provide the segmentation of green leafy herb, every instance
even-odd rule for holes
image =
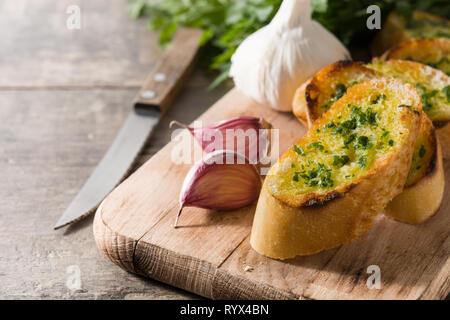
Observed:
[[[303,180],[305,185],[312,187],[319,185],[322,187],[333,187],[334,182],[331,178],[331,169],[326,168],[325,164],[320,163],[308,162],[308,165],[312,166],[312,168],[308,170],[298,171],[294,173],[293,180],[298,183],[299,179],[299,175]]]
[[[386,95],[384,94],[380,95],[378,95],[375,99],[371,101],[372,104],[376,104],[380,102],[380,100],[384,100],[386,99]]]
[[[324,126],[323,130],[326,131],[326,129],[331,128],[335,128],[336,126],[336,125],[333,121],[325,125]]]
[[[340,167],[346,164],[350,161],[350,158],[346,155],[338,156],[340,155],[334,155],[333,158],[333,165],[336,166]]]
[[[294,151],[300,155],[304,156],[305,154],[305,152],[300,146],[294,145],[293,148]]]
[[[420,149],[419,150],[419,157],[422,158],[423,158],[423,157],[426,153],[426,147],[425,149],[424,145],[421,145]]]
[[[328,104],[322,105],[322,108],[326,110],[328,110],[331,106],[332,104],[338,100],[346,93],[347,89],[347,87],[343,84],[340,83],[336,85],[334,89],[335,91],[331,96],[331,98]]]
[[[344,145],[348,145],[349,144],[355,140],[357,135],[356,134],[352,134],[345,140],[344,141]]]
[[[346,93],[347,89],[345,85],[343,84],[338,84],[335,86],[335,90],[336,92],[334,96],[335,100],[337,100],[339,99]]]
[[[358,138],[358,142],[361,146],[366,147],[367,147],[369,142],[369,138],[366,136],[361,136],[359,137]]]
[[[317,180],[312,180],[309,182],[309,186],[312,187],[318,185],[319,181]]]
[[[365,168],[367,164],[367,157],[365,156],[360,156],[358,160],[358,163],[361,168]]]
[[[448,63],[446,64],[450,63],[450,60],[446,57],[442,57],[441,59],[436,62],[432,63],[431,62],[427,63],[426,64],[434,68],[439,69],[439,67],[441,64]]]
[[[446,96],[447,102],[450,102],[450,85],[448,85],[442,89],[442,91]]]
[[[216,86],[227,78],[230,66],[230,59],[237,47],[246,37],[271,21],[283,0],[183,0],[128,0],[131,17],[138,18],[144,16],[150,16],[149,28],[160,31],[160,45],[166,45],[180,26],[200,28],[204,30],[200,45],[207,46],[202,52],[202,64],[220,73],[210,87]],[[347,46],[351,41],[363,46],[369,44],[378,30],[368,30],[366,24],[368,15],[366,11],[368,6],[374,4],[374,0],[311,0],[312,17],[340,39]],[[450,6],[447,0],[404,0],[400,1],[386,0],[379,0],[375,3],[380,7],[383,20],[387,17],[390,11],[395,9],[402,15],[409,19],[413,10],[420,10],[443,16],[450,17]]]
[[[320,143],[322,142],[314,142],[310,143],[307,147],[307,149],[316,149],[322,151],[324,150],[324,146]]]
[[[343,136],[347,136],[351,131],[357,127],[357,124],[355,119],[350,119],[352,120],[347,120],[338,125],[338,127],[331,133],[334,134],[339,134]]]
[[[433,105],[429,100],[440,92],[437,90],[427,90],[427,88],[421,84],[417,82],[416,87],[420,93],[420,97],[422,101],[423,110],[426,112],[430,110],[431,109]]]
[[[138,0],[131,0],[130,11],[131,15],[136,18],[146,15],[150,16],[149,28],[160,31],[159,41],[163,47],[171,41],[173,35],[180,26],[194,27],[203,29],[203,34],[200,44],[207,47],[202,51],[204,66],[220,73],[210,87],[216,86],[227,78],[230,66],[230,59],[239,44],[248,36],[271,21],[283,0],[253,0],[245,1],[223,0],[191,0],[187,1],[173,0],[154,0],[150,1]]]
[[[377,122],[377,112],[373,112],[372,108],[368,108],[366,112],[363,112],[361,108],[357,107],[353,107],[352,110],[351,118],[353,118],[357,120],[357,124],[360,125],[369,124],[373,126],[376,126]]]

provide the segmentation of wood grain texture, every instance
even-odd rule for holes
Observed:
[[[315,299],[445,299],[449,291],[448,259],[450,251],[448,239],[450,218],[450,195],[447,187],[440,211],[426,223],[416,226],[403,224],[381,217],[372,230],[359,241],[317,254],[283,261],[274,260],[261,256],[250,248],[249,236],[255,205],[229,212],[216,212],[195,208],[185,208],[179,222],[180,228],[174,229],[172,225],[178,206],[178,195],[181,185],[190,165],[174,163],[171,153],[179,142],[173,140],[113,191],[105,200],[97,212],[94,233],[100,248],[107,246],[112,261],[127,269],[213,299],[239,298]],[[239,115],[262,116],[280,131],[280,152],[284,152],[291,144],[304,134],[305,130],[292,115],[276,112],[257,104],[234,89],[220,100],[199,118],[205,124]],[[366,283],[369,275],[366,268],[375,264],[381,268],[381,289],[368,289]],[[133,252],[123,255],[121,242],[124,237],[129,242],[137,241]],[[104,231],[116,233],[113,242],[104,237]],[[103,221],[103,229],[97,229],[97,221]],[[445,162],[445,169],[450,171],[450,162]],[[130,255],[133,266],[128,267]]]
[[[120,0],[99,0],[95,1],[85,0],[63,0],[59,1],[45,0],[38,1],[17,0],[13,1],[1,1],[0,6],[1,15],[0,24],[0,61],[2,72],[0,79],[0,89],[26,88],[90,88],[94,86],[98,88],[137,88],[141,86],[150,70],[158,60],[161,53],[156,37],[148,30],[146,18],[134,21],[126,10],[127,2]],[[66,22],[70,15],[66,12],[70,5],[79,5],[81,21],[80,29],[68,29]]]
[[[93,216],[65,229],[55,231],[51,228],[78,192],[113,140],[132,107],[132,102],[145,78],[156,65],[162,51],[158,44],[158,34],[147,30],[147,19],[133,20],[126,11],[127,2],[122,0],[82,0],[40,1],[19,0],[0,2],[0,106],[0,207],[0,253],[0,299],[199,299],[197,295],[125,271],[112,264],[99,253],[92,234]],[[169,122],[175,118],[183,122],[191,122],[229,89],[225,86],[212,91],[205,90],[214,77],[196,69],[187,84],[161,121],[134,165],[134,170],[170,141]],[[67,6],[80,5],[82,22],[80,31],[66,29]],[[71,290],[66,284],[71,274],[68,269],[71,265],[80,267],[81,289]]]
[[[0,91],[0,174],[2,178],[0,184],[0,232],[5,236],[0,239],[0,299],[172,299],[199,298],[195,295],[127,272],[112,264],[99,253],[92,234],[92,217],[63,230],[54,231],[52,227],[74,197],[108,148],[129,112],[133,98],[138,89],[92,90],[71,90]],[[196,71],[188,85],[163,118],[135,164],[136,169],[170,140],[169,122],[173,117],[189,123],[221,95],[223,91],[208,92],[204,89],[211,79]],[[77,264],[81,273],[81,290],[70,290],[66,285],[69,275],[67,268]]]

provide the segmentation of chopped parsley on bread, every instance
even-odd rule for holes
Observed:
[[[450,76],[450,39],[444,38],[421,38],[400,43],[384,53],[382,57],[384,60],[395,59],[414,61],[419,62],[440,70]]]
[[[414,11],[412,15],[409,19],[393,11],[388,16],[381,31],[376,36],[371,46],[371,51],[374,56],[378,56],[382,54],[387,50],[400,43],[414,39],[427,38],[450,38],[450,21],[442,17],[424,12],[420,11]]]
[[[436,74],[445,79],[446,76],[418,63],[394,60],[387,62],[375,61],[380,72],[374,69],[372,74],[369,68],[357,62],[348,61],[335,63],[320,70],[304,88],[300,88],[297,93],[306,97],[314,91],[314,99],[305,99],[303,104],[297,95],[293,103],[294,114],[305,124],[304,118],[314,121],[327,111],[319,106],[330,103],[333,99],[333,88],[339,83],[347,87],[364,77],[396,76],[406,79],[417,88],[417,84],[425,88],[421,92],[421,102],[427,101],[431,106],[428,110],[440,105],[443,110],[450,108],[442,99],[436,102],[436,95],[430,99],[425,94],[434,90],[427,77],[427,73]],[[428,118],[424,116],[424,120],[420,130],[404,192],[395,198],[393,203],[399,203],[407,199],[408,206],[403,206],[391,204],[386,208],[386,215],[402,222],[412,223],[421,222],[427,217],[431,217],[439,208],[442,201],[444,187],[443,180],[443,168],[435,164],[442,163],[441,153],[437,154],[438,143],[436,139],[436,131]],[[383,103],[385,97],[381,95],[372,102]],[[412,194],[417,196],[419,191],[422,196],[413,198]],[[422,203],[429,203],[425,209]],[[408,68],[412,70],[403,71]],[[383,133],[388,135],[387,131]],[[409,215],[404,213],[408,211]]]
[[[445,186],[445,178],[440,143],[436,136],[436,131],[432,124],[430,119],[423,114],[419,134],[417,138],[410,168],[404,190],[389,203],[385,210],[386,215],[398,221],[413,224],[422,223],[434,215],[440,208],[443,198]]]
[[[366,66],[383,74],[384,76],[397,78],[416,87],[422,100],[423,110],[429,117],[437,127],[444,125],[450,120],[450,78],[441,71],[417,62],[393,59],[386,61],[378,59],[374,59],[374,61]]]
[[[308,133],[287,151],[270,170],[265,180],[256,210],[251,237],[251,245],[256,251],[269,257],[283,259],[315,253],[356,239],[370,228],[373,218],[397,195],[402,191],[407,178],[421,121],[421,102],[416,90],[412,86],[395,79],[376,79],[362,82],[347,89],[345,94],[331,106],[329,110],[313,123]]]
[[[365,67],[363,63],[346,60],[333,63],[325,67],[318,72],[307,82],[297,89],[293,102],[293,112],[300,121],[308,127],[326,111],[330,108],[332,104],[345,94],[348,88],[362,81],[381,77],[381,74],[372,69]]]

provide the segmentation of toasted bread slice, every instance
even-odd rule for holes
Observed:
[[[441,71],[420,63],[409,61],[392,59],[387,61],[383,61],[378,59],[374,59],[373,63],[366,65],[380,72],[387,76],[398,78],[410,84],[415,85],[421,97],[424,111],[432,121],[437,130],[437,135],[441,143],[444,158],[450,158],[450,126],[449,122],[450,118],[450,77]]]
[[[394,59],[407,60],[419,62],[440,70],[450,76],[450,39],[442,38],[422,38],[401,43],[393,47],[383,54],[382,58],[385,60]]]
[[[422,100],[423,111],[429,116],[435,126],[439,127],[447,123],[450,119],[450,77],[441,71],[417,62],[393,59],[386,61],[375,59],[371,63],[366,66],[380,72],[385,76],[397,78],[416,87]]]
[[[414,151],[411,165],[403,192],[394,198],[385,209],[385,214],[390,217],[401,222],[413,224],[422,223],[432,216],[439,210],[444,194],[445,180],[441,149],[435,130],[431,122],[427,116],[422,116],[420,131],[417,138]]]
[[[441,146],[442,151],[442,155],[444,159],[450,159],[450,125],[448,122],[447,124],[437,129],[436,132],[438,138]]]
[[[402,42],[422,38],[450,38],[450,22],[444,18],[420,11],[415,11],[409,21],[404,17],[394,11],[389,14],[386,20],[381,31],[376,36],[371,46],[371,49],[373,56],[378,56],[392,47]]]
[[[413,162],[411,166],[404,192],[396,197],[386,211],[387,215],[399,221],[410,223],[416,223],[420,221],[424,221],[425,217],[430,217],[439,209],[442,199],[444,189],[444,185],[441,181],[444,173],[439,167],[434,167],[437,160],[437,147],[434,127],[428,117],[423,114],[424,119],[422,123],[414,153]],[[371,73],[360,63],[348,61],[335,63],[319,71],[317,75],[310,81],[313,85],[306,85],[304,91],[298,90],[298,95],[308,96],[313,94],[315,99],[309,99],[309,105],[305,97],[303,105],[299,107],[300,96],[294,99],[293,108],[299,110],[305,110],[304,114],[308,115],[309,123],[309,127],[325,110],[325,108],[318,108],[321,104],[326,105],[333,102],[333,87],[338,82],[348,86],[363,77],[372,77],[370,76],[380,77],[383,75],[379,72]],[[408,201],[408,207],[395,205],[404,201]],[[372,102],[383,103],[383,97],[381,96]],[[413,198],[409,195],[417,195],[422,192],[420,197]],[[423,203],[427,203],[428,207],[423,207]],[[409,215],[405,214],[405,210],[409,210]],[[428,190],[424,189],[426,185],[430,188]],[[423,201],[423,197],[427,197],[427,201]],[[297,117],[299,117],[299,111],[297,111]],[[431,168],[437,168],[433,171]]]
[[[395,79],[377,79],[363,82],[354,86],[314,123],[306,135],[284,154],[270,170],[265,180],[257,206],[250,241],[252,246],[257,252],[273,258],[284,259],[300,255],[312,254],[356,239],[370,228],[373,219],[403,189],[411,163],[415,142],[420,128],[421,102],[416,90],[411,86]],[[383,103],[370,103],[381,95],[386,96]],[[389,130],[389,136],[383,133]]]
[[[365,80],[379,78],[381,74],[369,68],[367,68],[360,62],[355,62],[348,60],[335,62],[323,68],[311,79],[297,89],[292,105],[294,114],[305,126],[310,127],[314,121],[318,119],[322,114],[330,108],[332,104],[340,98],[346,91],[350,87]]]

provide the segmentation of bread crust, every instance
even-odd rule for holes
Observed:
[[[308,255],[355,240],[369,229],[375,216],[382,211],[391,200],[402,191],[410,166],[416,138],[419,130],[420,118],[412,113],[404,114],[397,120],[407,128],[402,144],[383,158],[377,160],[373,168],[353,181],[348,185],[343,187],[341,191],[333,190],[328,194],[340,194],[326,199],[322,199],[312,206],[306,199],[311,199],[310,195],[291,201],[283,201],[273,194],[268,186],[271,173],[276,171],[275,167],[279,164],[283,157],[278,162],[270,171],[264,183],[258,202],[253,224],[250,242],[253,249],[262,254],[272,258],[283,259],[291,258],[297,255]],[[421,103],[416,91],[411,86],[394,79],[381,79],[368,81],[350,89],[346,95],[360,95],[364,92],[365,88],[391,85],[395,86],[399,94],[412,96],[416,104],[412,107],[417,111],[421,109]],[[341,108],[344,103],[336,102],[332,108]],[[326,113],[322,119],[326,120]],[[318,126],[316,122],[312,128]]]
[[[423,174],[416,178],[414,184],[405,186],[405,195],[398,195],[386,211],[387,215],[399,221],[410,223],[418,223],[424,220],[438,210],[441,204],[444,185],[441,181],[443,171],[435,170],[433,173]],[[342,63],[337,62],[319,71],[317,75],[299,89],[293,103],[294,112],[299,119],[309,128],[316,119],[320,117],[320,113],[324,110],[317,110],[317,103],[318,99],[321,95],[321,90],[331,86],[330,78],[337,77],[339,82],[346,82],[343,78],[348,78],[347,82],[354,78],[356,73],[361,72],[366,72],[364,67],[361,63],[351,62]],[[427,145],[427,149],[433,150],[434,159],[429,162],[435,166],[437,149],[436,140],[436,133],[429,119],[426,117],[422,124],[420,134],[432,140]],[[444,158],[450,158],[450,125],[445,121],[434,121],[435,125],[442,126],[437,130],[437,134],[442,141]],[[414,62],[406,61],[392,60],[386,63],[397,63],[415,69],[422,67],[434,74],[445,78],[446,76],[440,72],[429,67]],[[311,89],[314,94],[315,99],[306,99],[306,90]],[[317,199],[313,197],[310,201],[320,203],[321,198]],[[337,197],[341,196],[340,192],[330,196]],[[422,126],[428,127],[424,129],[427,132],[422,132]],[[382,76],[381,73],[377,73],[376,76]],[[422,197],[428,197],[422,202]],[[306,115],[307,122],[303,121]],[[426,203],[426,208],[422,205]],[[409,211],[409,215],[404,212]],[[396,205],[402,203],[404,205]]]
[[[411,82],[414,86],[415,79],[413,79],[414,76],[424,78],[429,83],[437,84],[437,83],[443,87],[450,85],[450,77],[443,72],[439,70],[418,62],[405,60],[392,59],[385,61],[378,58],[374,58],[371,64],[367,64],[368,68],[372,68],[377,70],[377,64],[379,63],[382,68],[388,67],[388,71],[396,73],[396,78],[403,80],[406,82]],[[427,112],[435,127],[444,127],[450,120],[450,112],[447,112],[446,116],[440,115],[441,116],[431,115],[433,108],[431,111]],[[408,72],[411,78],[403,79]],[[393,76],[389,74],[385,76]],[[380,73],[384,73],[381,70]]]
[[[442,150],[442,155],[444,159],[450,159],[450,123],[448,123],[443,126],[437,129],[437,136],[440,142],[440,143]]]
[[[394,59],[411,60],[421,62],[432,62],[436,55],[438,56],[437,58],[450,55],[450,40],[445,38],[421,38],[399,43],[388,50],[383,54],[381,58],[385,60]]]
[[[371,51],[373,56],[378,56],[383,54],[384,52],[400,43],[408,41],[414,39],[408,32],[406,28],[407,22],[405,18],[399,15],[394,11],[392,11],[387,18],[384,24],[382,29],[375,37],[371,45]],[[413,18],[417,20],[427,19],[428,20],[438,22],[449,22],[446,19],[441,17],[424,12],[418,11],[413,11]]]
[[[436,151],[433,164],[426,176],[422,178],[413,185],[404,189],[403,192],[394,198],[385,209],[385,215],[398,221],[411,224],[416,224],[424,222],[433,216],[439,209],[442,203],[445,185],[445,177],[444,173],[441,147],[438,139],[436,139]]]
[[[339,83],[346,83],[350,80],[352,81],[356,79],[360,81],[372,79],[382,76],[376,71],[365,67],[362,62],[355,62],[348,60],[343,60],[331,64],[323,68],[301,86],[298,88],[294,97],[292,106],[294,115],[307,127],[311,127],[312,123],[318,119],[325,110],[320,110],[322,103],[330,98],[330,89]]]

